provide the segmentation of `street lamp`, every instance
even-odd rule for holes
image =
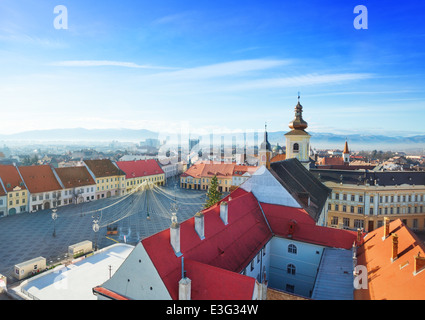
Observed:
[[[100,228],[98,223],[99,221],[99,219],[97,218],[93,220],[93,224],[92,228],[95,233],[95,251],[97,251],[97,232],[98,232]]]
[[[57,210],[55,207],[53,210],[52,208],[52,213],[51,217],[52,217],[54,223],[54,227],[53,236],[54,237],[56,236],[55,223],[55,222],[57,218]]]

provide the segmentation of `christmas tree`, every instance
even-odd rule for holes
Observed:
[[[207,196],[207,200],[204,206],[204,208],[209,208],[220,200],[221,200],[222,195],[218,188],[218,180],[216,176],[214,174],[214,176],[211,180],[208,191]]]

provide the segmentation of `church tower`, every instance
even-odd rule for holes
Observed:
[[[309,133],[304,130],[308,127],[307,122],[303,120],[302,115],[303,108],[300,102],[300,97],[298,94],[298,103],[295,108],[295,117],[293,121],[289,123],[289,128],[292,130],[285,134],[286,140],[286,159],[297,158],[309,171],[310,159],[309,155],[310,153],[310,139],[311,137]]]
[[[348,143],[346,139],[345,146],[343,152],[343,157],[344,165],[348,165],[350,161],[350,154],[348,146]]]
[[[272,149],[270,144],[268,140],[267,125],[265,125],[264,140],[261,144],[259,152],[259,166],[265,165],[267,169],[270,169],[270,162],[272,154]]]

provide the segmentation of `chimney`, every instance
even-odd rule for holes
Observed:
[[[413,274],[415,275],[423,270],[425,266],[425,257],[421,257],[420,254],[420,252],[418,252],[418,255],[414,257],[414,270]]]
[[[392,234],[392,255],[391,260],[392,262],[396,260],[398,257],[398,237],[396,233]]]
[[[389,235],[389,226],[390,228],[389,223],[390,223],[389,218],[385,217],[384,220],[384,235],[382,239],[383,240],[385,240]]]
[[[201,212],[197,212],[199,213],[196,213],[194,218],[195,220],[195,230],[200,238],[201,240],[205,239],[204,222],[204,214]]]
[[[180,226],[177,220],[176,213],[172,213],[172,215],[173,215],[171,219],[172,223],[170,227],[170,242],[173,249],[177,257],[181,256],[182,255],[180,251]]]
[[[182,262],[182,277],[180,281],[179,282],[179,300],[191,300],[191,281],[190,279],[186,277],[186,272],[184,269],[184,260],[183,256],[181,260]]]
[[[226,201],[222,201],[220,205],[220,217],[225,225],[229,224],[228,223],[228,205]]]
[[[362,229],[358,228],[357,231],[357,244],[359,247],[362,243],[363,238]]]

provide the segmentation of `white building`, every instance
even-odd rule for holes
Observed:
[[[96,183],[95,181],[88,171],[86,167],[81,166],[79,167],[72,167],[60,168],[54,169],[54,172],[57,177],[63,188],[60,201],[61,201],[61,205],[76,204],[95,200],[96,187]]]

